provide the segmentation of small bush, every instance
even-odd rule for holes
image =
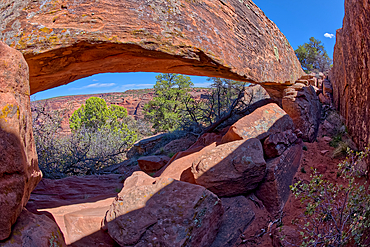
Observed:
[[[348,158],[338,165],[338,174],[342,180],[343,184],[332,183],[326,180],[319,174],[315,171],[311,176],[310,182],[298,182],[290,187],[296,198],[300,198],[301,202],[305,205],[306,209],[303,216],[305,219],[297,223],[302,238],[300,246],[343,246],[347,245],[354,246],[368,246],[369,237],[368,233],[370,225],[370,191],[367,182],[355,182],[359,175],[367,174],[367,171],[363,171],[360,166],[369,153],[368,147],[364,152],[356,152],[350,151]]]

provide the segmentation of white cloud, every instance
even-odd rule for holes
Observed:
[[[330,39],[335,37],[335,35],[334,34],[326,33],[325,32],[324,37],[329,38],[330,38]]]
[[[114,83],[92,83],[94,84],[90,84],[79,88],[72,88],[69,90],[80,90],[92,88],[100,88],[111,87],[117,85]]]
[[[91,80],[95,82],[100,80],[95,79]]]

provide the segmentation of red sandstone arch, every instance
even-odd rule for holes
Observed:
[[[252,1],[246,0],[100,0],[93,1],[55,0],[32,1],[28,0],[9,0],[0,4],[3,13],[11,13],[0,17],[0,37],[2,41],[19,50],[23,53],[30,67],[30,80],[31,94],[71,82],[76,79],[103,72],[132,72],[139,71],[184,73],[184,74],[222,77],[260,83],[266,86],[274,86],[280,92],[282,85],[290,85],[301,76],[303,72],[293,50],[285,37],[276,26]]]
[[[0,118],[0,129],[5,141],[11,140],[11,153],[15,158],[10,158],[11,162],[1,162],[0,181],[0,203],[4,209],[0,214],[0,240],[7,238],[13,224],[27,201],[31,192],[41,178],[37,165],[30,118],[29,95],[47,89],[66,84],[76,79],[103,72],[132,72],[136,71],[169,72],[207,76],[214,76],[260,83],[274,96],[278,97],[283,88],[294,83],[304,73],[287,39],[251,0],[8,0],[2,0],[0,4],[0,40],[22,52],[29,66],[29,90],[27,81],[28,75],[27,65],[20,54],[0,43],[0,86],[0,107],[3,113]],[[3,157],[8,157],[10,152],[3,148],[0,151]],[[16,199],[8,191],[16,193]]]

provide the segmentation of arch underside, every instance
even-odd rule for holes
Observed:
[[[31,94],[65,84],[80,78],[98,73],[111,72],[151,72],[174,73],[225,78],[260,83],[266,88],[273,88],[280,92],[285,87],[293,83],[304,74],[290,44],[274,23],[268,19],[260,9],[250,0],[205,0],[201,1],[175,0],[99,0],[95,1],[55,0],[44,1],[18,0],[8,0],[0,4],[0,8],[4,14],[0,16],[0,39],[23,53],[30,67],[30,82]]]

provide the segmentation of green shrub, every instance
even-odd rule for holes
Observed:
[[[359,176],[368,173],[360,165],[370,152],[368,148],[363,152],[356,152],[350,151],[348,158],[338,165],[338,173],[342,183],[332,183],[327,180],[323,179],[323,176],[314,171],[309,182],[304,182],[300,181],[293,185],[291,189],[295,197],[299,199],[305,206],[304,218],[300,223],[296,223],[302,237],[300,246],[367,246],[369,239],[368,233],[370,225],[370,192],[367,182],[358,182]]]

